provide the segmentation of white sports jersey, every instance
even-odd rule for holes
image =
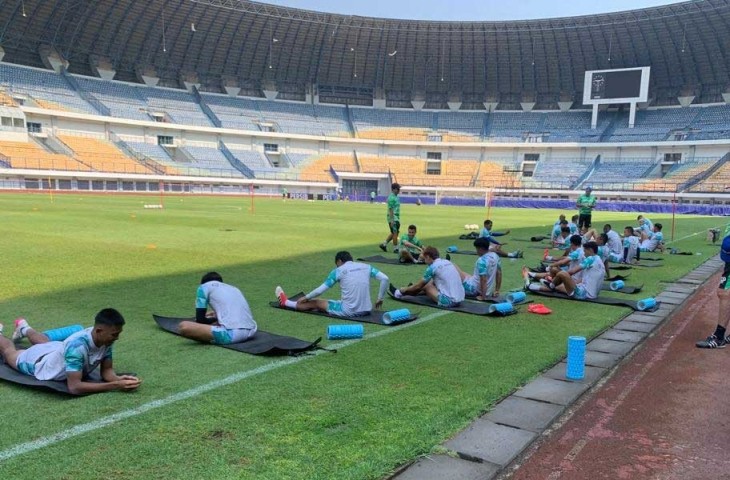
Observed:
[[[623,255],[623,248],[621,239],[617,232],[611,230],[607,232],[608,240],[607,246],[611,252],[619,255]]]
[[[637,249],[638,251],[640,241],[638,237],[634,236],[629,236],[624,238],[623,244],[624,248],[628,248],[628,252],[626,256],[626,261],[632,260],[636,257]]]
[[[197,290],[196,301],[196,308],[208,308],[210,305],[216,313],[218,323],[225,328],[230,330],[243,328],[250,329],[257,329],[257,325],[253,318],[249,305],[242,293],[238,288],[218,281],[211,281],[199,286]]]
[[[372,304],[370,292],[370,278],[378,278],[381,282],[379,300],[388,288],[388,277],[370,265],[358,262],[348,261],[330,272],[324,283],[318,288],[308,294],[307,298],[313,298],[319,295],[339,282],[341,289],[342,312],[346,315],[353,315],[372,311]]]
[[[62,342],[49,342],[32,346],[18,357],[18,367],[23,373],[31,374],[40,381],[51,380],[62,381],[67,379],[67,372],[81,372],[83,377],[87,376],[101,364],[104,359],[112,360],[112,346],[99,347],[94,344],[91,334],[93,326],[74,334]],[[24,359],[33,365],[22,365]]]
[[[461,276],[456,268],[450,261],[438,258],[426,269],[423,279],[427,282],[433,280],[435,286],[440,294],[447,297],[456,303],[463,301],[465,297],[465,290],[461,280]]]
[[[568,268],[570,270],[575,268],[582,263],[585,258],[584,249],[581,247],[575,250],[568,253],[568,257],[570,258],[570,262]]]
[[[497,271],[501,268],[499,256],[495,252],[490,252],[479,257],[475,263],[474,271],[473,275],[465,279],[463,283],[465,292],[473,296],[481,295],[486,296],[492,296],[496,285],[496,279]],[[487,276],[487,292],[480,292],[481,280],[481,276]]]
[[[585,289],[586,294],[586,298],[592,299],[598,296],[604,280],[605,274],[605,267],[600,257],[594,255],[584,259],[580,265],[583,267],[581,279],[581,283]]]
[[[663,241],[663,235],[661,231],[653,233],[653,236],[643,241],[640,246],[644,250],[653,251],[658,247],[659,243]]]

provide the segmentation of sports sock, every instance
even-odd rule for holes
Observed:
[[[629,248],[627,247],[625,247],[624,250],[623,258],[624,264],[627,260],[628,252]]]
[[[287,308],[296,309],[297,302],[290,300],[287,299],[285,303],[285,305]]]
[[[532,291],[540,291],[541,287],[541,285],[537,283],[534,283],[529,285],[528,289]]]
[[[716,328],[716,330],[714,334],[716,338],[721,339],[725,338],[726,331],[725,327],[722,326],[718,324]]]

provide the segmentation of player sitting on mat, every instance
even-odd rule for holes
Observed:
[[[525,273],[527,270],[529,278],[538,280],[545,279],[549,282],[556,276],[559,271],[566,270],[576,267],[584,258],[582,237],[579,235],[572,235],[569,241],[569,248],[562,257],[554,257],[548,256],[546,260],[554,262],[547,267],[547,271],[543,273],[537,273],[529,272],[527,268],[523,266],[523,278],[526,274]]]
[[[253,318],[249,305],[241,291],[236,287],[223,283],[221,275],[216,272],[209,272],[202,277],[201,282],[196,294],[196,315],[195,322],[189,321],[182,321],[179,325],[179,334],[184,337],[203,342],[223,345],[243,342],[253,337],[257,330],[257,325]],[[213,310],[208,312],[208,306]]]
[[[498,242],[494,237],[503,236],[510,233],[509,229],[504,232],[492,232],[493,222],[490,220],[484,220],[484,228],[481,230],[479,238],[485,238],[491,245],[489,249],[501,257],[516,258],[522,258],[523,254],[520,250],[508,253],[501,250],[503,243]]]
[[[609,241],[609,237],[605,232],[597,236],[596,242],[598,246],[596,254],[603,260],[607,278],[610,276],[610,267],[609,269],[610,262],[619,263],[622,261],[622,255],[612,252],[608,245]]]
[[[593,299],[597,297],[602,286],[605,275],[605,270],[604,265],[600,257],[596,255],[597,250],[597,246],[596,242],[588,242],[583,247],[585,254],[585,258],[576,266],[566,271],[561,271],[549,282],[544,281],[539,284],[530,284],[526,287],[531,291],[555,291],[563,293],[580,300],[587,299]]]
[[[611,253],[621,256],[623,255],[623,244],[620,236],[617,232],[613,230],[611,224],[605,224],[603,228],[603,233],[607,234],[608,240],[607,245]]]
[[[318,310],[335,316],[346,317],[356,317],[370,314],[373,306],[371,300],[369,278],[374,278],[380,282],[380,286],[375,308],[380,309],[389,285],[389,278],[383,273],[368,264],[353,261],[351,254],[346,251],[339,251],[334,258],[336,267],[319,287],[298,300],[289,300],[281,287],[277,286],[274,292],[282,307],[302,311]],[[339,282],[341,289],[341,301],[316,298]]]
[[[423,260],[420,258],[423,248],[421,241],[416,237],[417,229],[416,225],[408,225],[408,233],[401,236],[399,246],[399,259],[400,263],[423,263]]]
[[[633,227],[627,226],[624,231],[623,248],[623,263],[637,263],[640,259],[640,248],[639,250],[640,240],[636,235]]]
[[[553,247],[559,249],[563,249],[567,248],[568,242],[569,237],[571,236],[570,229],[568,226],[568,222],[564,220],[561,223],[559,227],[554,229],[551,236],[551,240]]]
[[[73,334],[64,341],[50,341],[46,335],[31,328],[25,319],[20,318],[15,321],[15,330],[12,341],[2,336],[2,327],[0,323],[0,354],[10,367],[25,375],[32,376],[41,381],[66,381],[69,392],[75,395],[121,390],[127,391],[137,389],[142,382],[136,377],[129,375],[117,375],[113,369],[112,354],[112,346],[121,334],[125,320],[117,310],[110,308],[102,309],[96,316],[94,326]],[[13,343],[27,337],[33,346],[25,350],[17,350]],[[88,381],[89,375],[100,367],[101,383]]]
[[[423,251],[422,255],[427,267],[423,277],[413,285],[401,288],[394,292],[395,297],[399,298],[404,295],[416,295],[424,293],[433,301],[442,307],[452,307],[457,306],[465,299],[465,292],[459,271],[450,261],[441,258],[436,247],[428,246]]]
[[[494,297],[499,295],[502,279],[502,273],[500,260],[498,255],[494,252],[489,252],[490,244],[485,238],[477,238],[473,244],[479,256],[475,263],[474,274],[470,275],[459,268],[458,265],[453,264],[459,272],[465,292],[466,296],[474,297],[478,300],[484,300],[489,297]]]
[[[643,229],[641,232],[641,242],[639,247],[641,252],[652,252],[658,250],[664,253],[664,246],[662,229],[663,227],[661,223],[655,223],[650,236]]]

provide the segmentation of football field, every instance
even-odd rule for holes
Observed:
[[[297,357],[259,357],[193,342],[159,330],[151,315],[194,316],[195,292],[203,273],[215,271],[242,290],[261,329],[309,340],[324,336],[331,319],[270,308],[277,284],[292,294],[319,286],[334,267],[335,252],[348,249],[354,258],[382,253],[377,246],[387,235],[385,204],[261,199],[252,207],[249,197],[165,197],[165,209],[145,209],[143,204],[158,203],[155,197],[0,194],[1,248],[4,279],[0,295],[0,319],[10,336],[14,317],[24,316],[38,331],[77,323],[90,326],[97,311],[108,306],[119,310],[128,322],[113,351],[116,370],[137,373],[144,383],[138,391],[70,398],[0,382],[0,478],[217,479],[381,479],[406,462],[441,449],[437,446],[494,405],[499,400],[563,358],[568,335],[595,336],[631,312],[624,308],[535,297],[554,311],[545,317],[525,312],[504,318],[481,317],[416,306],[420,320],[394,328],[367,324],[363,340],[321,342],[338,350]],[[700,254],[688,256],[664,255],[663,268],[632,269],[627,284],[644,284],[644,291],[630,298],[637,300],[660,293],[664,281],[676,279],[719,251],[705,240],[706,229],[727,223],[718,217],[678,216],[671,247]],[[516,240],[547,234],[562,211],[550,210],[491,209],[496,231],[511,229],[505,250],[523,249],[525,259],[502,259],[503,293],[522,288],[521,267],[538,265],[544,250]],[[471,242],[457,240],[467,224],[483,224],[486,208],[402,205],[402,230],[414,222],[424,243],[444,251],[449,245],[471,248]],[[425,267],[377,265],[397,287],[419,280]],[[620,234],[626,225],[636,225],[636,213],[593,212],[594,227],[610,222]],[[671,240],[671,215],[647,215],[663,225],[665,238]],[[476,256],[453,256],[462,269],[471,272]],[[384,311],[404,307],[386,298]],[[324,294],[326,298],[339,298],[337,287]]]

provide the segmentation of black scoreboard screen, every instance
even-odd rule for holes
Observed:
[[[616,99],[637,98],[640,96],[642,79],[642,70],[635,70],[613,71],[593,72],[591,76],[591,99]]]

